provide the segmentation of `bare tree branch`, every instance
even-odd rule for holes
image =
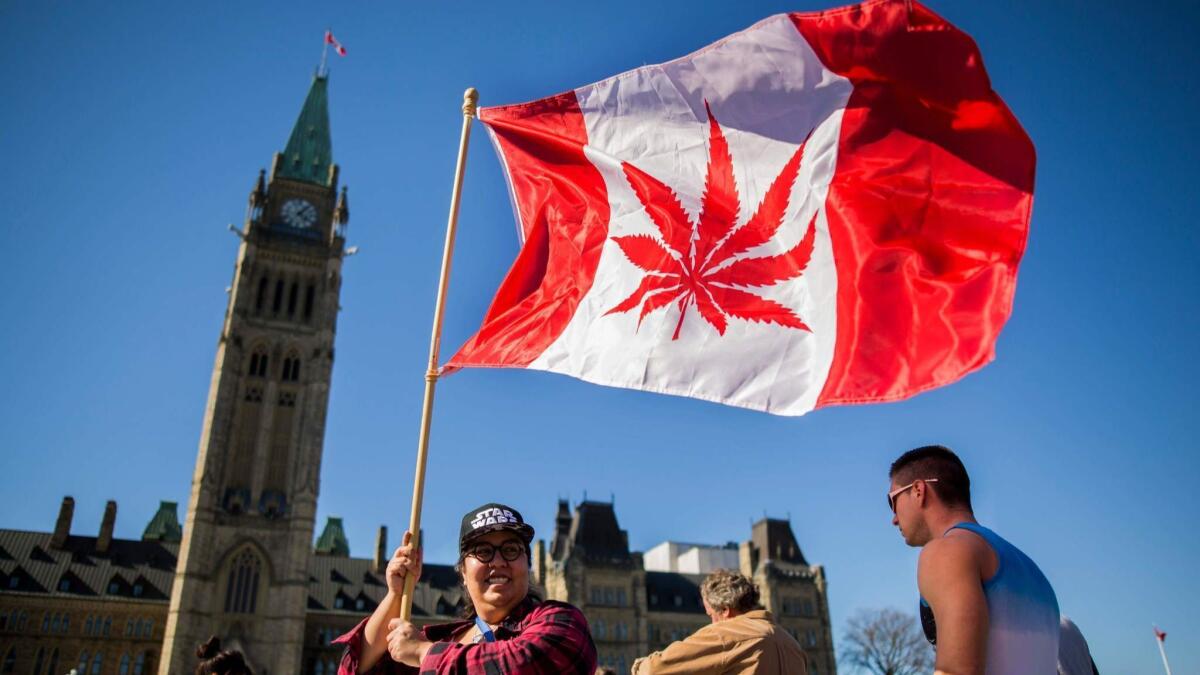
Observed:
[[[877,675],[927,675],[933,668],[933,651],[923,635],[915,618],[897,609],[860,609],[847,621],[845,633],[842,639],[843,646],[840,660],[853,669]]]

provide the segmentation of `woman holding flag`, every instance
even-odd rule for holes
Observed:
[[[412,545],[410,532],[405,533],[403,543],[386,568],[388,591],[372,615],[333,643],[346,645],[338,675],[369,673],[373,675],[429,673],[440,675],[471,675],[497,672],[512,675],[538,675],[552,673],[593,674],[598,657],[583,613],[568,603],[542,600],[530,590],[530,544],[535,533],[518,511],[502,504],[490,503],[468,512],[461,521],[458,562],[455,567],[471,601],[463,620],[419,628],[399,618],[405,584],[410,574],[418,580],[421,572],[421,552]]]

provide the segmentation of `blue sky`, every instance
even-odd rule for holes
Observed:
[[[362,250],[346,264],[318,517],[343,516],[355,555],[369,555],[377,525],[406,526],[430,322],[464,88],[476,86],[485,105],[530,100],[687,53],[772,13],[831,7],[828,2],[615,2],[589,6],[565,3],[275,4],[210,5],[5,3],[0,6],[0,69],[1,245],[7,261],[1,298],[0,527],[48,530],[64,494],[76,497],[76,533],[97,529],[106,498],[119,500],[117,536],[136,538],[162,499],[186,502],[237,240],[224,227],[241,221],[252,180],[285,143],[320,55],[321,31],[331,24],[350,54],[333,62],[330,92],[334,153],[351,196],[350,242]],[[1195,9],[1181,3],[1138,12],[1117,2],[937,2],[930,6],[977,39],[994,84],[1036,143],[1039,159],[1033,222],[1012,318],[999,341],[997,362],[960,382],[902,403],[821,410],[801,418],[782,418],[690,400],[603,388],[544,373],[470,370],[443,381],[437,399],[424,517],[430,560],[451,561],[459,517],[470,507],[496,498],[519,507],[543,534],[550,530],[557,498],[612,499],[635,550],[669,539],[718,543],[746,538],[756,518],[789,516],[807,558],[826,566],[835,628],[859,607],[915,608],[915,551],[903,546],[884,504],[887,464],[902,450],[934,441],[959,449],[973,476],[978,517],[1035,557],[1089,640],[1102,673],[1161,673],[1150,624],[1162,625],[1175,672],[1200,672],[1198,555],[1197,341],[1200,280],[1195,159],[1198,148]],[[503,180],[491,146],[477,133],[470,154],[443,348],[447,355],[472,332],[518,248]]]

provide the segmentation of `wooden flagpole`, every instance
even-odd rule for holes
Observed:
[[[457,160],[439,282],[434,314],[428,366],[425,376],[425,385],[409,529],[419,547],[420,522],[430,429],[435,389],[439,374],[438,366],[443,313],[455,239],[460,198],[472,121],[476,113],[478,93],[474,88],[468,88],[464,93],[462,109],[464,117]],[[412,574],[406,580],[402,598],[400,618],[405,621],[410,621],[414,587],[416,580]]]

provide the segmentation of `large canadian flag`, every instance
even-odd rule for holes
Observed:
[[[1030,218],[1035,158],[1032,143],[992,88],[971,38],[912,0],[874,0],[830,11],[773,16],[681,59],[641,68],[543,100],[480,109],[506,173],[523,247],[478,331],[447,364],[448,371],[463,367],[513,367],[552,371],[600,384],[688,396],[787,415],[798,415],[824,405],[897,400],[956,380],[992,360],[996,338],[1008,317]]]

